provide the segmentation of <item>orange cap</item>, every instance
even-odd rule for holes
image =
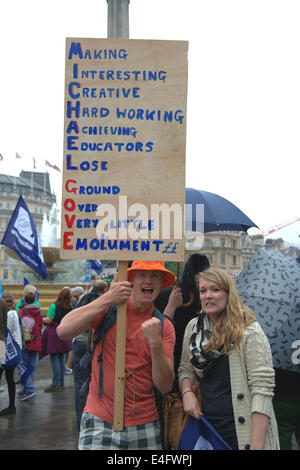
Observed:
[[[166,269],[163,262],[159,261],[134,261],[131,266],[128,270],[128,281],[130,281],[131,277],[131,273],[138,270],[157,271],[164,273],[164,281],[162,287],[163,288],[169,287],[169,286],[173,285],[176,279],[175,275],[170,271]]]

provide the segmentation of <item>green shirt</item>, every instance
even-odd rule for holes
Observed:
[[[51,304],[47,312],[47,317],[51,318],[53,320],[55,318],[56,310],[56,306],[54,302],[53,304]]]
[[[23,299],[20,301],[19,301],[17,305],[15,310],[18,312],[22,307],[26,305]],[[34,304],[37,304],[39,308],[41,308],[40,303],[38,301],[34,301]]]

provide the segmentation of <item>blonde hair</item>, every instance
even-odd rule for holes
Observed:
[[[198,282],[203,279],[214,282],[223,290],[228,294],[228,300],[224,311],[214,325],[211,337],[205,349],[218,349],[222,347],[221,353],[225,354],[229,354],[230,346],[233,341],[235,347],[238,348],[243,338],[245,327],[254,322],[256,318],[253,312],[241,301],[234,282],[230,275],[225,271],[219,268],[210,267],[197,275]]]

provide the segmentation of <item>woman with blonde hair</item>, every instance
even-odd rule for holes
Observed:
[[[232,449],[279,449],[277,426],[272,405],[273,390],[275,385],[271,351],[268,341],[254,314],[240,299],[233,280],[226,271],[216,268],[209,268],[198,275],[200,297],[202,309],[198,316],[190,321],[186,328],[179,371],[179,379],[185,413],[199,419],[203,413]],[[201,397],[201,408],[192,390],[192,384],[195,374],[200,379]]]

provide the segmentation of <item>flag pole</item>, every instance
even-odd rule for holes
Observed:
[[[126,339],[126,309],[127,305],[126,302],[118,306],[117,310],[116,333],[115,377],[114,404],[114,414],[113,427],[114,431],[122,431],[124,424],[124,405],[125,383],[125,361]],[[107,38],[129,38],[129,0],[107,0],[108,8],[108,21]],[[127,277],[128,261],[118,261],[118,281],[126,281]]]

